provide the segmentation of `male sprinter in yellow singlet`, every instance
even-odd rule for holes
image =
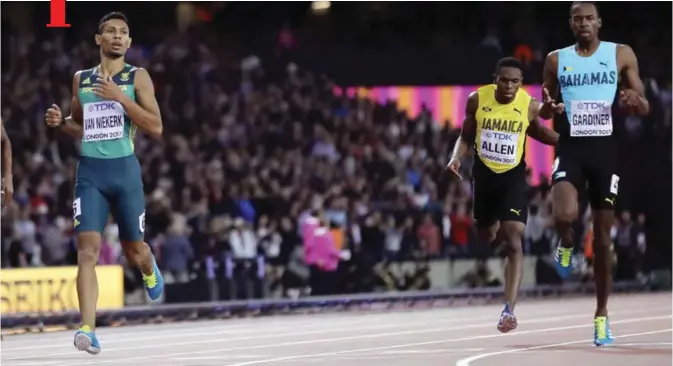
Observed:
[[[523,269],[522,237],[526,223],[528,206],[525,175],[525,142],[528,135],[545,144],[555,145],[559,135],[540,124],[539,117],[549,119],[556,113],[561,113],[565,107],[561,104],[556,104],[547,94],[543,104],[536,100],[521,88],[523,77],[522,63],[513,58],[504,58],[497,63],[495,73],[495,84],[483,86],[469,96],[466,106],[466,115],[460,135],[447,168],[453,174],[459,178],[460,161],[474,145],[478,157],[473,165],[474,189],[474,216],[480,239],[485,242],[504,249],[507,260],[505,270],[505,306],[497,326],[498,331],[505,333],[517,328],[517,320],[513,313]]]
[[[100,20],[95,40],[100,49],[101,64],[90,69],[78,71],[73,77],[71,115],[63,119],[59,106],[54,105],[47,111],[46,118],[48,125],[58,128],[77,139],[81,139],[81,155],[77,170],[77,176],[73,206],[73,220],[77,235],[78,259],[77,290],[82,321],[82,326],[75,334],[74,344],[77,349],[92,354],[99,354],[101,347],[94,332],[98,289],[95,266],[98,261],[101,244],[101,235],[111,210],[119,226],[123,250],[129,262],[140,268],[149,297],[153,300],[159,298],[163,290],[163,279],[148,244],[144,243],[145,215],[145,203],[140,165],[134,153],[134,139],[137,127],[156,138],[162,135],[162,121],[152,82],[147,71],[125,63],[124,56],[131,43],[127,18],[122,13],[109,13]]]

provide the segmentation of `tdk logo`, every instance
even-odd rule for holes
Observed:
[[[512,135],[504,133],[499,133],[495,132],[494,131],[493,136],[495,136],[496,140],[503,140],[512,141]]]
[[[611,105],[609,105],[605,102],[579,102],[577,103],[577,107],[578,109],[589,110],[594,110],[605,109],[611,107]]]
[[[93,103],[89,104],[88,109],[89,112],[100,112],[110,110],[115,110],[115,102],[101,102],[99,103]]]
[[[487,136],[496,140],[503,141],[501,140],[512,141],[512,135],[510,134],[500,133],[496,132],[492,132],[487,134]]]

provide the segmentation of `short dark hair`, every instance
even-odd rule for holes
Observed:
[[[523,75],[524,71],[524,67],[522,63],[520,61],[513,57],[506,57],[501,59],[497,62],[495,70],[495,74],[499,74],[501,68],[506,67],[510,67],[519,69],[522,73]]]
[[[600,16],[599,9],[599,7],[597,3],[592,1],[576,1],[572,3],[569,13],[570,17],[572,17],[573,9],[577,6],[581,5],[586,4],[592,5],[595,9],[598,16]]]
[[[98,24],[98,33],[101,34],[103,29],[103,24],[108,21],[113,19],[120,20],[124,21],[127,25],[129,24],[128,19],[124,13],[120,12],[111,12],[106,14],[100,19],[100,20]]]

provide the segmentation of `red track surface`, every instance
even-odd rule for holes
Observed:
[[[670,366],[673,362],[671,351],[672,334],[671,329],[671,294],[616,296],[610,302],[612,329],[617,342],[611,347],[596,348],[591,343],[594,300],[590,298],[521,303],[516,310],[520,328],[506,335],[499,334],[495,327],[501,308],[491,306],[378,313],[348,313],[198,322],[102,329],[97,332],[104,351],[98,357],[77,352],[72,345],[72,333],[50,333],[7,336],[2,344],[1,361],[3,366],[42,365],[64,366],[87,365],[146,365],[154,363],[164,366],[210,365],[227,366],[262,365],[319,365],[332,366],[357,365],[470,366],[504,365],[523,366]]]

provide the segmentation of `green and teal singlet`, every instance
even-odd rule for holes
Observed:
[[[95,95],[93,91],[93,85],[98,77],[97,66],[93,68],[81,71],[78,96],[83,112],[83,135],[81,143],[81,156],[103,159],[112,159],[125,157],[134,154],[134,139],[137,127],[125,112],[123,107],[119,102],[104,100]],[[125,94],[135,101],[136,100],[134,82],[136,67],[126,64],[123,70],[114,76],[113,80]]]
[[[124,241],[135,241],[142,240],[144,232],[145,202],[141,170],[140,165],[134,153],[134,139],[137,127],[126,113],[120,102],[101,99],[94,94],[93,87],[98,77],[97,68],[80,71],[79,91],[78,95],[83,113],[83,132],[73,205],[73,220],[76,233],[93,231],[101,233],[104,229],[111,212],[119,227],[120,239]],[[134,81],[137,68],[127,64],[122,70],[111,78],[131,100],[136,100]]]

